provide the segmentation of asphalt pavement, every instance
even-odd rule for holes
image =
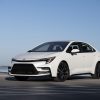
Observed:
[[[0,100],[88,100],[86,99],[93,100],[100,100],[100,79],[93,79],[89,76],[74,76],[69,79],[71,80],[67,80],[64,82],[56,82],[52,80],[48,79],[44,77],[40,77],[36,78],[37,77],[29,77],[31,78],[27,81],[18,81],[14,79],[15,78],[10,76],[6,73],[0,73]]]

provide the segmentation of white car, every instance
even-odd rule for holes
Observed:
[[[15,76],[16,79],[21,80],[26,80],[31,76],[48,76],[48,75],[55,79],[57,81],[64,81],[70,77],[71,75],[80,74],[90,74],[94,77],[96,78],[100,78],[100,53],[93,47],[88,44],[83,42],[73,41],[53,41],[55,42],[50,42],[44,43],[31,50],[30,49],[27,53],[20,55],[17,56],[12,59],[12,66],[8,68],[8,73],[13,76]]]

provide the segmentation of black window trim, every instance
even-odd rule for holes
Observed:
[[[86,52],[80,52],[83,53],[92,53],[97,51],[90,45],[86,43],[82,42],[80,42],[88,46],[92,49],[92,51]]]
[[[90,45],[86,43],[82,42],[72,42],[69,46],[66,51],[66,53],[70,53],[72,52],[68,52],[69,47],[74,44],[76,45],[76,43],[79,47],[80,50],[81,49],[80,52],[77,53],[93,53],[97,51]],[[82,52],[81,46],[80,48],[80,46],[83,44],[85,44],[90,47],[93,51],[87,52]],[[80,45],[79,46],[79,44],[80,44]]]

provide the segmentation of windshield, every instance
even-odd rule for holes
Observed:
[[[42,44],[33,49],[28,51],[29,52],[60,52],[64,50],[68,44],[70,42],[48,42],[43,44]]]

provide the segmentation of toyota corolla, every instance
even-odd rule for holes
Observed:
[[[37,76],[35,77],[42,76],[49,76],[53,78],[57,81],[64,81],[70,77],[71,75],[80,74],[90,74],[95,78],[100,78],[100,53],[95,48],[88,44],[83,42],[73,41],[56,41],[54,42],[48,42],[44,43],[25,53],[20,55],[15,56],[17,57],[12,58],[11,65],[12,66],[8,68],[8,71],[9,75],[13,76],[18,80],[26,80],[31,76]]]

